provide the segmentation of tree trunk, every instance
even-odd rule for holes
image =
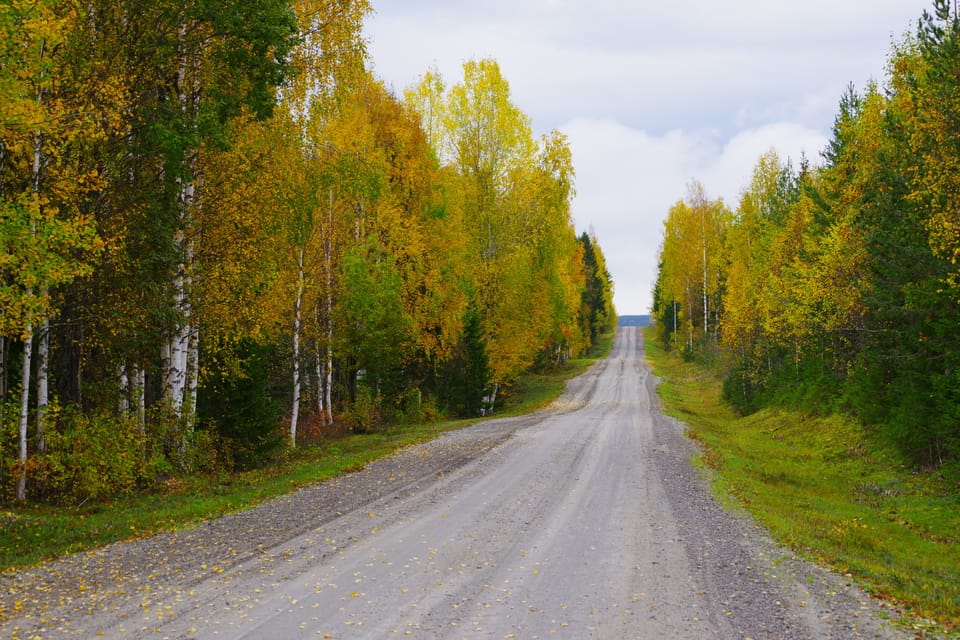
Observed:
[[[18,427],[19,447],[18,459],[20,471],[16,492],[16,498],[20,501],[26,501],[26,483],[28,454],[27,441],[27,432],[29,413],[29,405],[33,341],[34,334],[32,317],[28,316],[24,333],[24,353],[23,360],[19,423]],[[31,170],[31,190],[34,198],[38,198],[40,188],[42,161],[43,137],[38,133],[34,136],[33,147],[33,156]],[[37,104],[41,106],[43,99],[43,93],[42,88],[38,88],[37,95]],[[31,238],[36,237],[36,219],[31,221]],[[43,60],[45,53],[45,40],[41,46],[39,57]],[[25,292],[28,299],[33,296],[33,287],[28,287]]]
[[[331,344],[333,333],[332,324],[328,322],[328,344],[326,350],[326,365],[325,372],[326,376],[325,385],[325,402],[326,414],[325,418],[328,425],[333,424],[332,398],[333,376],[333,350]]]
[[[190,308],[186,290],[185,265],[181,263],[174,281],[174,295],[173,306],[177,313],[179,322],[168,342],[164,347],[166,366],[164,386],[164,396],[170,408],[178,418],[182,415],[187,377],[187,366],[190,332],[189,320]]]
[[[297,257],[298,275],[294,311],[293,344],[293,395],[290,425],[289,429],[291,446],[296,447],[297,428],[298,424],[301,392],[300,363],[301,309],[305,283],[304,268],[304,250],[301,246]]]
[[[332,188],[328,191],[329,197],[328,216],[324,249],[326,296],[326,370],[325,399],[327,424],[333,424],[332,400],[333,372],[333,339],[334,335],[333,328],[333,234],[334,230],[333,223],[333,192]]]
[[[178,321],[176,329],[164,349],[166,360],[165,365],[164,396],[170,408],[178,418],[185,418],[185,428],[181,445],[184,453],[194,420],[196,408],[192,398],[195,382],[190,380],[192,371],[198,371],[198,336],[192,322],[192,272],[194,255],[190,232],[196,195],[197,155],[196,150],[187,150],[184,161],[185,177],[177,176],[177,230],[174,237],[174,242],[182,257],[174,279],[174,296],[173,305]],[[186,39],[188,24],[182,23],[179,30],[180,49],[178,53],[177,86],[179,108],[185,123],[194,122],[197,108],[198,93],[192,89],[195,78],[188,77],[194,63],[187,49]]]
[[[127,366],[122,364],[119,368],[119,382],[120,390],[118,402],[118,410],[121,415],[125,414],[129,411],[131,403],[130,401],[132,392]]]
[[[27,445],[27,430],[29,414],[29,402],[31,378],[31,363],[33,344],[33,328],[32,323],[28,322],[25,328],[24,346],[19,423],[19,455],[18,460],[20,472],[16,492],[16,500],[21,501],[26,501],[26,482],[28,454]]]
[[[188,425],[191,432],[196,420],[199,374],[199,338],[200,332],[198,323],[198,319],[194,317],[193,322],[190,327],[188,348],[187,355],[187,372],[188,378],[185,393],[185,399],[188,409],[187,413]]]
[[[678,322],[677,303],[675,299],[673,302],[673,327],[674,339],[675,341],[678,329]]]
[[[45,319],[38,334],[38,350],[37,387],[37,413],[36,417],[37,429],[37,451],[41,454],[46,453],[45,430],[45,419],[49,402],[50,344],[50,324],[49,319]]]
[[[702,249],[703,296],[704,336],[708,336],[708,320],[709,316],[708,309],[708,278],[706,224],[706,203],[701,203],[701,227]]]
[[[325,387],[325,378],[324,363],[320,346],[319,341],[314,341],[315,353],[316,391],[317,413],[323,426],[326,426],[325,405],[325,399],[324,395]],[[319,327],[319,314],[317,314],[318,325]]]
[[[133,375],[134,385],[134,391],[133,396],[136,407],[138,423],[140,427],[141,435],[146,435],[145,405],[146,401],[146,382],[144,369],[138,365],[134,365],[134,371]]]

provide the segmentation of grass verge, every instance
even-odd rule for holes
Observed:
[[[194,476],[170,481],[165,492],[75,508],[38,505],[5,508],[0,514],[0,571],[34,565],[53,558],[160,531],[188,527],[204,520],[253,507],[268,499],[289,493],[300,487],[360,469],[375,460],[388,456],[402,448],[435,438],[445,432],[465,427],[478,421],[474,419],[398,426],[382,433],[347,436],[290,451],[273,465],[254,471],[214,476]],[[506,394],[503,410],[494,417],[534,412],[559,396],[568,380],[583,372],[591,364],[608,353],[612,340],[612,334],[584,359],[575,360],[544,373],[531,373],[521,378]]]
[[[701,462],[714,471],[710,474],[720,495],[745,508],[780,542],[833,570],[856,577],[868,593],[899,603],[919,637],[930,634],[960,637],[960,487],[937,472],[920,472],[907,467],[901,457],[854,420],[841,416],[815,417],[792,411],[766,409],[742,418],[721,400],[721,381],[710,370],[679,358],[648,337],[645,351],[662,383],[658,389],[668,413],[687,423],[688,434],[705,446]]]

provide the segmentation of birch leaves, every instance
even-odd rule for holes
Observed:
[[[578,319],[579,299],[584,287],[583,257],[574,233],[569,207],[573,192],[574,169],[565,138],[556,131],[535,143],[528,118],[511,100],[509,86],[495,61],[489,59],[464,63],[462,80],[447,91],[435,69],[423,75],[420,86],[406,91],[407,103],[417,110],[441,160],[455,172],[452,178],[466,241],[467,279],[471,301],[483,323],[493,382],[507,382],[530,365],[543,350],[563,356],[578,352],[586,344]]]
[[[670,327],[690,350],[695,342],[701,342],[716,333],[717,328],[722,262],[721,246],[723,235],[730,222],[731,213],[721,201],[709,201],[700,183],[691,183],[687,197],[671,207],[664,225],[664,238],[661,256],[661,272],[659,278],[660,295],[679,306],[676,327]]]

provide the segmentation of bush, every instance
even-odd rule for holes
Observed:
[[[46,448],[44,453],[35,454],[28,460],[27,479],[28,492],[42,501],[57,503],[80,503],[104,500],[133,494],[154,484],[168,463],[162,456],[155,455],[147,445],[146,433],[135,417],[103,414],[86,415],[71,406],[60,410],[52,406],[48,417],[49,425],[45,433]]]
[[[342,416],[343,423],[350,432],[360,434],[374,433],[379,431],[384,427],[384,422],[380,407],[380,397],[375,398],[369,389],[363,385],[359,385],[356,392],[356,396],[350,407]]]

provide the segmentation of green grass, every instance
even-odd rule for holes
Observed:
[[[798,412],[766,409],[742,418],[721,400],[721,382],[714,373],[697,364],[685,362],[648,337],[647,354],[662,382],[659,391],[669,413],[687,423],[688,433],[706,447],[701,462],[710,469],[718,494],[747,509],[776,539],[804,555],[839,572],[855,576],[867,591],[898,603],[908,615],[908,623],[919,630],[956,636],[960,625],[960,485],[935,471],[921,472],[907,467],[901,456],[859,424],[844,416],[813,417]]]
[[[6,507],[0,511],[0,570],[29,566],[63,555],[98,547],[112,542],[145,536],[155,532],[188,527],[204,520],[253,507],[267,499],[293,492],[298,488],[359,469],[404,447],[436,438],[443,433],[476,423],[475,419],[398,426],[381,433],[347,436],[291,451],[271,466],[251,472],[187,477],[168,482],[165,491],[107,503],[89,504],[74,508],[38,505]],[[574,361],[545,373],[527,374],[509,389],[504,409],[494,417],[531,412],[546,405],[561,393],[567,380],[582,372],[597,359],[607,354],[612,340],[612,334],[599,349],[593,351],[588,358]]]

